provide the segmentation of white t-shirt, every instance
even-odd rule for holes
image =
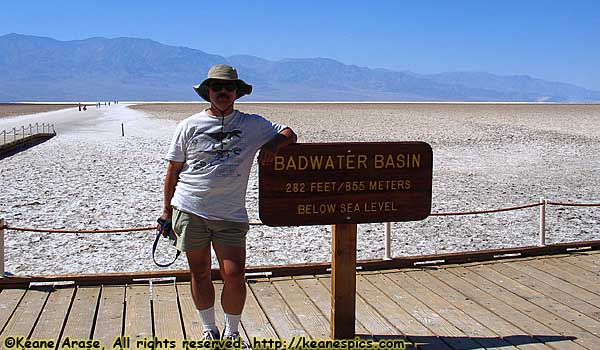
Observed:
[[[177,127],[165,159],[174,161],[184,162],[171,204],[180,210],[197,215],[210,220],[225,220],[239,222],[248,222],[245,200],[246,190],[250,171],[254,157],[259,149],[287,126],[273,123],[258,115],[248,114],[235,110],[230,114],[224,117],[211,116],[205,111],[194,115],[180,122]]]

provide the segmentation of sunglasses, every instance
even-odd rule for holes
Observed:
[[[226,91],[231,92],[235,91],[237,88],[237,84],[234,82],[226,82],[224,83],[220,82],[217,82],[210,84],[210,89],[214,92],[220,92],[224,87]]]

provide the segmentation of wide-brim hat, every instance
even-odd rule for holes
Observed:
[[[236,94],[236,99],[237,99],[245,95],[251,94],[252,90],[252,85],[250,85],[238,78],[237,70],[233,67],[223,64],[211,66],[208,72],[207,77],[201,84],[196,85],[193,87],[197,94],[210,103],[209,90],[209,83],[213,80],[226,80],[235,81],[237,85]]]

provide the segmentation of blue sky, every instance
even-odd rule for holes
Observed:
[[[332,58],[347,64],[402,71],[407,70],[423,74],[453,71],[484,71],[502,75],[525,74],[548,80],[568,82],[600,91],[600,1],[484,0],[474,1],[446,0],[345,1],[337,0],[305,1],[266,0],[246,1],[152,1],[118,1],[56,0],[52,1],[4,0],[0,2],[0,35],[11,33],[46,36],[61,40],[72,40],[99,36],[111,38],[125,36],[151,39],[170,45],[185,46],[220,55],[248,54],[269,59],[323,57]]]

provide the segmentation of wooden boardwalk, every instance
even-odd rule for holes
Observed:
[[[395,338],[405,339],[410,349],[557,349],[600,350],[600,250],[568,254],[425,268],[363,272],[357,275],[356,333],[368,341]],[[176,341],[179,349],[184,339],[199,339],[201,327],[191,296],[188,282],[165,281],[114,286],[95,286],[31,287],[24,289],[4,289],[0,291],[0,349],[8,349],[6,338],[13,336],[23,336],[33,340],[57,340],[59,348],[64,339],[98,339],[109,349],[119,336],[131,337],[131,349],[137,349],[136,341],[167,338]],[[308,339],[327,339],[329,335],[330,297],[330,277],[326,275],[249,279],[248,284],[248,298],[242,320],[243,337],[290,340],[302,336]],[[222,324],[222,312],[217,304],[217,323]],[[222,284],[216,283],[217,296]]]

